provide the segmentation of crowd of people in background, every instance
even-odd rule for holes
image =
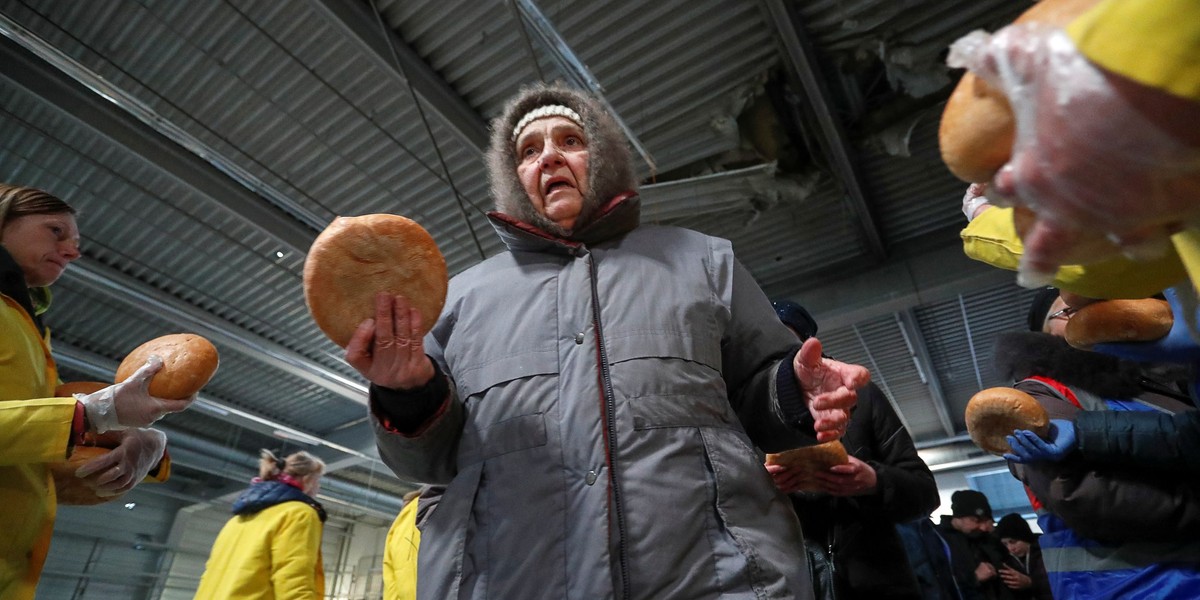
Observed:
[[[680,228],[642,225],[634,170],[622,130],[597,98],[561,85],[523,88],[494,122],[486,158],[496,209],[488,218],[508,249],[453,278],[444,312],[427,337],[407,298],[384,294],[347,348],[345,360],[370,382],[370,415],[381,456],[399,478],[428,485],[408,501],[388,537],[384,570],[389,598],[894,598],[898,599],[1200,598],[1200,497],[1193,477],[1200,464],[1200,428],[1195,405],[1200,264],[1200,6],[1189,0],[1122,2],[1107,0],[1063,31],[1013,25],[986,40],[963,61],[1007,93],[1017,119],[1018,142],[1011,162],[990,182],[969,188],[965,200],[967,253],[1020,272],[1023,285],[1044,286],[1030,312],[1030,332],[1005,335],[996,354],[1001,373],[1048,408],[1054,423],[1048,439],[1016,430],[1006,464],[1027,490],[1040,534],[1017,512],[995,521],[987,496],[966,488],[951,495],[951,514],[935,525],[928,517],[939,505],[936,483],[889,402],[864,368],[823,356],[815,322],[799,304],[769,301],[726,241]],[[160,417],[190,404],[149,396],[146,384],[162,364],[152,360],[127,382],[74,398],[55,398],[56,372],[41,316],[50,303],[48,288],[79,255],[79,233],[71,206],[40,190],[0,184],[1,445],[0,599],[32,599],[53,528],[56,495],[47,468],[87,435],[117,431],[122,460],[107,461],[92,483],[107,493],[126,492],[166,460],[161,435],[148,428]],[[281,459],[264,450],[258,477],[234,504],[233,515],[217,538],[196,598],[320,598],[324,592],[320,540],[325,511],[316,498],[325,464],[305,451]],[[1061,326],[1077,308],[1104,298],[1155,295],[1169,299],[1176,325],[1163,340],[1078,351],[1061,340]],[[821,474],[819,492],[790,490],[786,467],[764,468],[762,454],[841,439],[850,461]],[[1074,265],[1072,252],[1097,230],[1127,254]],[[1032,210],[1036,221],[1020,245],[1009,205]]]

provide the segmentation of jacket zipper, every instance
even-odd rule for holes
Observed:
[[[603,404],[603,417],[605,421],[606,443],[606,457],[608,462],[610,483],[613,494],[613,507],[616,519],[618,539],[618,557],[622,586],[622,598],[632,597],[627,557],[625,527],[622,493],[618,484],[615,469],[615,400],[612,392],[611,377],[607,361],[607,355],[603,336],[597,283],[598,279],[594,257],[589,251],[587,258],[589,268],[593,314],[593,324],[596,334],[599,373],[601,381],[601,397]]]

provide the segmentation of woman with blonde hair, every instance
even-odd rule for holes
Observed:
[[[195,600],[298,599],[318,599],[324,596],[324,577],[320,549],[325,510],[315,499],[325,467],[324,462],[307,452],[299,451],[282,460],[265,448],[260,454],[259,475],[233,504],[234,517],[228,521],[216,538],[196,595]]]

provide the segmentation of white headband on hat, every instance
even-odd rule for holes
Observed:
[[[520,132],[530,123],[538,119],[554,116],[558,116],[566,118],[572,121],[577,125],[583,128],[582,119],[578,113],[569,107],[561,105],[544,105],[532,110],[524,115],[517,123],[513,129],[511,139],[515,141]]]

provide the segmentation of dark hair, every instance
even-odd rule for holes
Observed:
[[[75,214],[76,210],[64,201],[53,195],[35,188],[0,183],[0,228],[11,219],[28,215],[43,214],[55,214],[64,213]]]
[[[1046,287],[1039,290],[1035,295],[1030,306],[1028,314],[1028,322],[1029,330],[1033,332],[1042,332],[1047,317],[1050,309],[1053,304],[1060,296],[1060,290],[1054,287]]]

